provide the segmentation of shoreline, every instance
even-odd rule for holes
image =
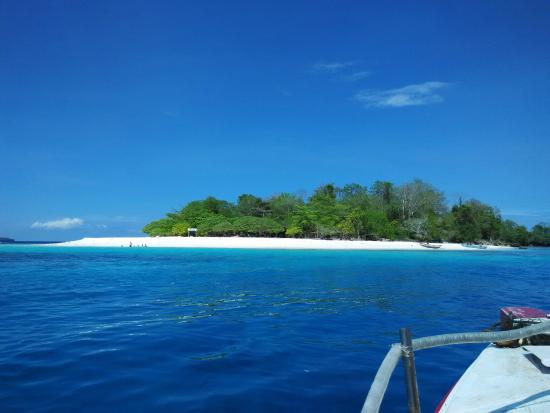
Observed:
[[[131,247],[176,248],[206,248],[229,249],[270,249],[293,250],[372,250],[405,251],[480,251],[513,250],[515,247],[487,245],[484,249],[471,247],[456,243],[433,243],[429,245],[441,245],[441,248],[430,248],[422,246],[419,242],[409,241],[374,241],[352,240],[332,240],[285,238],[233,237],[106,237],[104,238],[83,238],[79,240],[57,243],[48,245],[60,247],[127,247]]]

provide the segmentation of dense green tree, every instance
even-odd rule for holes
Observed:
[[[258,235],[262,236],[266,235],[273,236],[279,236],[285,233],[285,228],[281,224],[274,220],[270,218],[263,217],[259,219],[259,231]]]
[[[189,224],[186,222],[181,221],[176,223],[172,226],[171,231],[172,235],[179,236],[187,236],[188,234],[188,228],[190,228]]]
[[[310,212],[314,227],[315,235],[318,238],[330,238],[334,236],[338,233],[337,225],[342,215],[342,209],[338,207],[336,195],[337,190],[333,184],[328,184],[317,188],[309,200],[307,206]]]
[[[197,227],[198,235],[209,235],[213,233],[213,228],[219,224],[227,221],[227,218],[222,215],[212,214],[203,218]]]
[[[293,228],[290,233],[295,233],[299,236],[313,236],[315,232],[315,217],[313,213],[307,205],[301,205],[296,208],[292,214],[290,219],[291,223],[290,228]],[[291,236],[297,236],[295,235],[288,235]]]
[[[267,207],[271,213],[271,217],[281,223],[286,228],[291,225],[291,219],[292,215],[297,208],[303,204],[303,200],[297,196],[292,194],[286,193],[281,193],[270,198],[267,202]]]
[[[237,233],[241,235],[256,236],[277,236],[284,233],[284,229],[282,225],[271,218],[247,216],[244,216],[236,219],[233,224]]]
[[[455,233],[456,240],[460,242],[474,242],[482,240],[493,241],[498,239],[501,224],[501,220],[497,211],[493,208],[476,200],[471,200],[459,205],[455,205],[451,212],[453,216]]]
[[[395,239],[397,231],[395,222],[390,222],[384,212],[379,210],[371,209],[365,211],[364,219],[365,235],[366,239],[376,239],[378,238]]]
[[[511,220],[505,220],[500,227],[500,235],[499,239],[505,243],[514,246],[523,246],[528,245],[529,241],[529,233],[527,229],[523,226],[519,225]]]
[[[530,235],[530,244],[537,246],[543,246],[547,247],[550,246],[550,225],[543,223],[541,223],[534,226]]]
[[[357,207],[348,211],[338,225],[339,230],[344,238],[354,238],[358,239],[362,238],[365,234],[366,214],[366,210]]]
[[[198,228],[203,220],[214,214],[204,205],[203,201],[193,201],[188,204],[178,213],[179,217],[179,220],[187,222],[193,227]]]
[[[291,225],[286,229],[285,234],[285,236],[293,238],[299,238],[303,237],[304,233],[303,229],[301,227],[293,225]]]
[[[366,186],[362,186],[358,184],[348,184],[342,188],[337,190],[338,196],[338,202],[342,204],[345,208],[349,210],[356,209],[365,209],[369,207],[369,197],[368,190]]]
[[[471,205],[463,204],[452,207],[453,225],[455,232],[455,241],[462,242],[474,242],[481,239],[481,231],[479,223],[477,221],[474,209]]]
[[[254,216],[258,217],[265,216],[267,212],[266,204],[260,198],[250,194],[243,194],[238,197],[237,209],[240,215],[245,216]]]
[[[425,225],[426,232],[426,236],[425,241],[432,242],[440,242],[448,238],[447,224],[445,220],[444,216],[434,214],[436,213],[432,213],[427,215]]]
[[[302,197],[286,193],[275,195],[265,200],[250,194],[244,194],[239,197],[236,205],[213,197],[190,202],[179,211],[167,213],[165,218],[148,223],[142,230],[152,236],[185,236],[189,227],[198,228],[198,236],[276,236],[322,238],[369,239],[414,239],[420,241],[499,242],[517,246],[530,244],[550,247],[550,227],[545,224],[536,225],[530,234],[525,227],[508,220],[503,222],[497,209],[476,200],[461,202],[448,211],[443,193],[431,185],[417,179],[398,187],[390,182],[376,181],[368,192],[366,185],[350,184],[339,188],[332,184],[325,184],[316,189],[306,203]]]
[[[152,222],[148,224],[143,228],[143,232],[151,236],[167,236],[172,234],[172,228],[176,222],[172,218],[166,217]]]
[[[232,217],[236,215],[236,211],[234,206],[228,202],[224,200],[219,200],[211,196],[207,198],[202,202],[204,208],[213,214],[219,214],[226,217]]]
[[[393,200],[394,196],[394,186],[391,182],[383,181],[375,181],[371,188],[371,193],[373,197],[379,200],[382,205],[389,205]]]
[[[466,205],[470,205],[474,210],[476,221],[480,227],[481,235],[481,239],[490,241],[498,239],[500,226],[502,221],[500,215],[496,209],[477,200],[466,201]]]
[[[231,222],[227,221],[222,221],[212,226],[211,231],[210,229],[210,234],[221,236],[231,236],[235,234],[237,232],[235,227]]]
[[[399,201],[396,187],[391,182],[383,181],[375,181],[371,187],[370,196],[371,203],[375,209],[384,211],[389,221],[397,220],[401,217]]]

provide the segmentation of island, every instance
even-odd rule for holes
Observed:
[[[13,243],[16,241],[13,239],[4,237],[0,237],[0,243]]]
[[[486,245],[524,247],[528,245],[541,246],[550,246],[550,226],[543,223],[534,226],[531,231],[511,220],[503,219],[498,209],[475,199],[459,199],[450,206],[443,192],[419,178],[401,185],[386,181],[376,181],[369,187],[354,183],[339,187],[331,183],[322,185],[307,196],[303,193],[293,193],[283,192],[264,198],[250,194],[241,194],[235,203],[210,196],[202,200],[191,201],[180,210],[167,213],[164,217],[149,223],[142,230],[151,237],[186,237],[191,234],[200,237],[238,237],[306,239],[310,240],[401,241],[423,243],[424,247],[430,247],[432,243],[455,243],[467,248],[482,248]]]

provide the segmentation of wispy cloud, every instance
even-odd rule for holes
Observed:
[[[438,93],[443,89],[449,87],[450,83],[435,81],[431,81],[419,84],[414,84],[395,89],[381,90],[366,90],[358,92],[355,96],[355,100],[359,101],[367,108],[381,108],[415,106],[432,104],[441,102],[444,98]]]
[[[281,95],[287,97],[292,96],[292,93],[287,89],[279,87],[279,88],[276,89],[276,92]]]
[[[347,82],[353,82],[358,81],[367,77],[371,75],[371,72],[367,71],[360,71],[358,72],[352,73],[348,75],[342,75],[339,79],[340,81]]]
[[[319,62],[313,65],[312,70],[315,73],[334,73],[354,65],[354,62]]]
[[[164,116],[172,118],[177,118],[179,117],[177,113],[172,111],[163,111],[162,114]]]
[[[40,229],[60,229],[62,230],[74,228],[82,226],[85,222],[79,218],[61,218],[63,219],[42,222],[38,221],[34,222],[31,226],[31,228]]]
[[[538,211],[538,212],[527,210],[506,210],[501,212],[502,215],[511,216],[523,217],[542,218],[546,218],[550,217],[550,211]]]
[[[131,223],[141,222],[141,218],[133,216],[119,215],[114,216],[110,215],[95,214],[91,214],[84,217],[85,221],[88,223],[92,223],[100,225],[122,224]]]

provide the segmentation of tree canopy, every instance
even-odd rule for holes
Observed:
[[[498,209],[474,199],[449,206],[442,191],[418,178],[401,186],[385,181],[376,181],[369,187],[355,183],[338,187],[331,183],[320,186],[308,197],[284,192],[265,198],[250,194],[241,194],[235,203],[211,197],[190,202],[178,211],[167,213],[165,217],[147,224],[142,230],[150,236],[187,236],[187,227],[198,228],[198,236],[229,236],[298,237],[329,239],[405,239],[432,242],[446,241],[468,243],[490,242],[519,246],[525,245],[550,246],[550,227],[542,223],[535,226],[530,233],[525,227],[509,220],[503,220]]]

